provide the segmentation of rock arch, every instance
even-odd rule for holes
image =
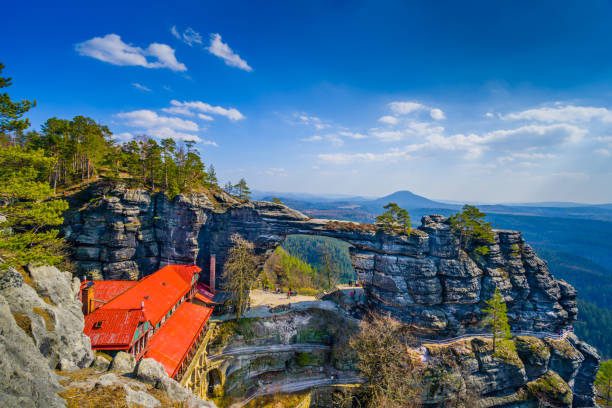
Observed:
[[[576,292],[570,285],[551,276],[545,264],[524,241],[520,233],[515,231],[495,231],[495,243],[491,245],[489,254],[479,259],[474,259],[461,250],[445,218],[441,216],[424,216],[421,225],[409,236],[389,235],[372,227],[346,222],[312,219],[281,204],[262,202],[239,203],[225,196],[217,197],[217,204],[204,194],[186,196],[180,195],[169,201],[165,195],[116,187],[74,214],[65,229],[66,235],[75,248],[74,255],[80,275],[87,274],[91,278],[118,279],[137,279],[168,263],[197,263],[203,270],[201,280],[208,281],[210,255],[215,254],[218,277],[229,247],[231,234],[238,233],[254,243],[258,253],[262,255],[278,246],[287,235],[296,234],[319,235],[340,239],[352,245],[350,257],[359,279],[363,282],[367,301],[371,308],[391,313],[399,319],[414,326],[428,336],[447,336],[480,329],[481,311],[484,301],[490,298],[495,288],[499,288],[508,304],[510,322],[517,330],[556,331],[574,321],[576,316]]]

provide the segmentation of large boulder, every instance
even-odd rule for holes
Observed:
[[[102,356],[96,356],[92,366],[96,371],[107,371],[110,365],[110,361],[104,357]]]
[[[56,368],[73,370],[90,366],[94,357],[91,347],[90,339],[83,333],[84,320],[80,302],[76,297],[72,277],[69,273],[59,271],[56,267],[43,266],[41,267],[29,267],[28,270],[33,282],[32,286],[26,284],[21,274],[13,268],[0,273],[0,292],[7,301],[12,313],[26,316],[30,323],[28,332],[34,341],[40,352],[47,360],[50,368]]]
[[[110,366],[110,370],[119,374],[126,374],[131,373],[135,370],[136,362],[134,356],[128,353],[124,352],[118,352],[113,359]]]
[[[136,367],[135,373],[135,377],[141,381],[152,385],[157,386],[163,379],[168,377],[167,373],[166,373],[162,364],[151,358],[144,358],[139,361]]]
[[[65,406],[64,400],[56,394],[61,388],[56,375],[49,367],[47,361],[41,354],[34,342],[18,325],[5,298],[0,294],[0,407],[47,407],[52,408]],[[21,325],[28,326],[27,315],[17,315]]]
[[[155,408],[161,406],[161,403],[155,398],[151,395],[144,391],[138,390],[133,390],[129,385],[124,385],[123,388],[126,392],[126,401],[129,407],[134,406],[145,408]]]

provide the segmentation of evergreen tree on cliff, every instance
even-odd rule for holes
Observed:
[[[35,101],[22,100],[21,102],[14,102],[7,93],[0,93],[0,143],[4,144],[8,144],[12,143],[11,135],[19,134],[29,127],[30,123],[28,119],[22,119],[23,115],[36,105]],[[0,89],[8,87],[12,84],[12,78],[0,76],[0,85]],[[0,62],[0,75],[4,69],[4,65]]]
[[[612,406],[612,360],[608,360],[601,363],[599,370],[596,377],[595,386],[598,396],[606,406]]]
[[[38,264],[42,263],[55,264],[62,260],[63,239],[58,238],[58,230],[49,227],[60,225],[63,221],[62,214],[68,207],[67,202],[63,200],[51,200],[53,193],[48,181],[51,173],[56,165],[56,159],[46,156],[44,150],[26,150],[19,146],[5,146],[0,149],[0,234],[0,253],[5,262],[0,267],[21,266],[30,263]],[[9,133],[22,133],[29,125],[29,120],[20,118],[36,103],[27,101],[13,102],[8,94],[4,93],[0,95],[0,135],[4,144],[12,144]],[[0,88],[9,87],[12,79],[0,77]],[[0,74],[4,67],[0,62]]]
[[[411,229],[411,223],[408,211],[400,207],[395,203],[390,202],[382,208],[386,209],[382,214],[376,217],[376,222],[380,224],[381,228],[386,232],[390,233],[395,232],[399,232],[410,235]]]
[[[248,304],[249,292],[256,279],[256,268],[257,264],[253,244],[243,238],[239,234],[235,234],[230,238],[233,245],[230,249],[223,269],[222,278],[224,282],[223,289],[230,292],[236,309],[236,316],[239,321]]]
[[[244,178],[241,178],[239,182],[235,185],[234,186],[234,191],[237,196],[242,200],[247,201],[249,200],[251,196],[251,192]]]
[[[493,352],[496,353],[497,339],[507,339],[511,337],[510,328],[508,321],[507,311],[507,307],[498,289],[496,288],[493,298],[485,302],[488,306],[483,310],[487,315],[485,321],[489,325],[493,338]]]
[[[56,164],[54,159],[45,156],[42,150],[25,150],[18,146],[0,148],[0,201],[4,204],[0,211],[6,219],[0,221],[0,251],[6,262],[0,267],[23,266],[29,263],[40,264],[58,264],[62,259],[63,239],[58,237],[58,229],[49,228],[63,223],[62,213],[69,208],[66,200],[52,200],[53,191],[46,179]]]
[[[489,222],[484,221],[486,214],[480,211],[477,207],[465,204],[461,212],[453,215],[449,219],[452,231],[459,236],[460,244],[463,249],[470,249],[473,245],[477,245],[473,250],[480,255],[485,255],[490,251],[486,245],[494,242],[494,238],[491,225]]]

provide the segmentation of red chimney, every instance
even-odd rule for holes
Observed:
[[[216,259],[215,254],[211,254],[210,257],[210,272],[209,276],[210,276],[209,284],[210,290],[213,294],[216,292],[215,285],[215,273]]]

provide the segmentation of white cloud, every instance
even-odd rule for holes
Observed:
[[[388,124],[393,125],[397,124],[399,120],[396,117],[392,116],[383,116],[379,118],[378,121]]]
[[[436,120],[440,120],[445,119],[445,114],[441,109],[437,108],[429,107],[420,103],[416,102],[403,102],[397,101],[389,103],[389,107],[394,114],[398,116],[402,115],[406,115],[415,112],[424,110],[428,110],[430,115],[432,119]],[[392,123],[392,122],[389,116],[385,116],[379,120],[385,123],[394,124],[398,122]]]
[[[336,164],[347,164],[353,162],[370,162],[400,159],[408,159],[409,157],[408,152],[399,150],[392,150],[392,151],[381,153],[342,153],[320,154],[317,156],[319,160]]]
[[[233,121],[241,120],[245,118],[237,109],[233,108],[225,108],[218,106],[213,106],[207,103],[200,101],[181,102],[176,100],[173,100],[170,102],[173,107],[178,107],[187,109],[193,111],[198,111],[202,113],[207,113],[217,115],[224,116]]]
[[[589,179],[588,175],[582,172],[567,172],[563,171],[565,172],[561,172],[553,173],[552,176],[553,176],[570,179],[577,181],[585,181]]]
[[[239,68],[248,72],[252,72],[252,69],[245,60],[243,60],[240,56],[233,52],[231,48],[227,44],[223,42],[220,34],[216,33],[211,34],[210,45],[206,49],[212,54],[224,60],[227,65]]]
[[[114,140],[117,140],[123,142],[132,140],[134,137],[135,136],[131,133],[127,132],[122,132],[124,133],[115,134],[111,135]]]
[[[320,130],[331,127],[325,123],[318,117],[314,116],[310,116],[304,113],[293,113],[293,117],[297,119],[299,124],[307,125],[311,125],[315,127],[315,129]]]
[[[141,84],[137,83],[132,83],[132,86],[137,89],[148,92],[152,92],[151,89]]]
[[[264,171],[263,170],[263,174],[273,177],[286,177],[287,173],[285,169],[283,168],[269,168]]]
[[[197,32],[190,27],[187,28],[182,34],[177,30],[176,26],[172,26],[171,31],[172,35],[178,39],[186,43],[187,45],[192,46],[195,44],[203,44],[202,36]]]
[[[172,107],[166,108],[162,108],[161,110],[166,113],[183,115],[186,116],[195,116],[195,114],[188,109],[183,107],[173,106]]]
[[[340,131],[339,130],[338,135],[354,139],[359,140],[367,138],[367,136],[363,134],[356,132]]]
[[[485,115],[485,117],[490,118],[494,117],[494,114],[491,112],[487,112]]]
[[[343,146],[344,144],[344,140],[339,137],[335,134],[330,134],[326,135],[326,138],[332,145],[337,146]]]
[[[384,142],[395,142],[403,139],[405,135],[402,131],[397,131],[383,130],[375,129],[370,130],[370,134],[374,137]]]
[[[502,116],[503,119],[528,120],[533,120],[543,122],[568,122],[573,123],[590,121],[594,119],[598,119],[604,122],[608,123],[612,122],[612,111],[606,108],[600,107],[588,107],[569,105],[564,106],[550,107],[544,107],[535,109],[531,109]]]
[[[534,160],[539,160],[556,158],[558,156],[557,155],[549,153],[513,153],[513,156],[518,158]]]
[[[492,142],[502,141],[506,143],[514,145],[535,146],[558,145],[558,144],[579,142],[589,131],[573,125],[563,124],[555,124],[553,125],[530,125],[508,130],[498,130],[487,133],[484,136],[486,142]]]
[[[194,141],[206,145],[217,146],[216,142],[202,139],[197,135],[189,132],[196,132],[202,130],[195,122],[176,117],[162,116],[151,110],[138,110],[134,111],[115,114],[116,117],[124,120],[124,125],[131,127],[138,128],[138,131],[149,136],[159,138],[170,138],[180,141]],[[132,138],[132,134],[127,132],[117,135],[122,140],[128,140]]]
[[[180,34],[177,29],[176,26],[172,26],[170,30],[172,34],[172,35],[178,39],[182,39]]]
[[[611,154],[610,150],[601,148],[603,149],[596,149],[595,152],[596,153],[601,155],[605,157],[609,157]]]
[[[118,118],[125,119],[128,126],[145,128],[146,129],[150,129],[158,127],[167,127],[175,130],[190,131],[198,131],[199,129],[198,125],[194,122],[176,117],[159,116],[156,112],[149,110],[136,110],[130,112],[120,113],[116,115]]]
[[[440,120],[445,119],[445,115],[443,111],[437,108],[434,108],[430,110],[430,116],[435,120]]]
[[[397,115],[405,115],[419,110],[426,109],[426,106],[419,103],[413,102],[391,102],[389,105],[390,109]]]
[[[212,121],[215,119],[211,116],[200,113],[197,114],[198,118],[202,119],[200,120]]]
[[[129,45],[123,42],[118,34],[108,34],[103,37],[97,37],[75,45],[76,51],[83,56],[88,56],[114,65],[125,66],[141,66],[147,68],[166,68],[176,71],[187,71],[186,65],[177,61],[174,49],[165,44],[155,43],[150,44],[146,49]]]
[[[171,138],[175,140],[184,141],[189,141],[202,142],[202,139],[196,135],[183,132],[177,131],[169,127],[155,127],[157,128],[146,129],[146,135],[162,139],[167,138]],[[216,146],[216,142],[214,145]]]
[[[300,139],[301,141],[306,142],[315,142],[322,141],[323,139],[323,137],[319,135],[313,135],[313,136],[306,138]]]

